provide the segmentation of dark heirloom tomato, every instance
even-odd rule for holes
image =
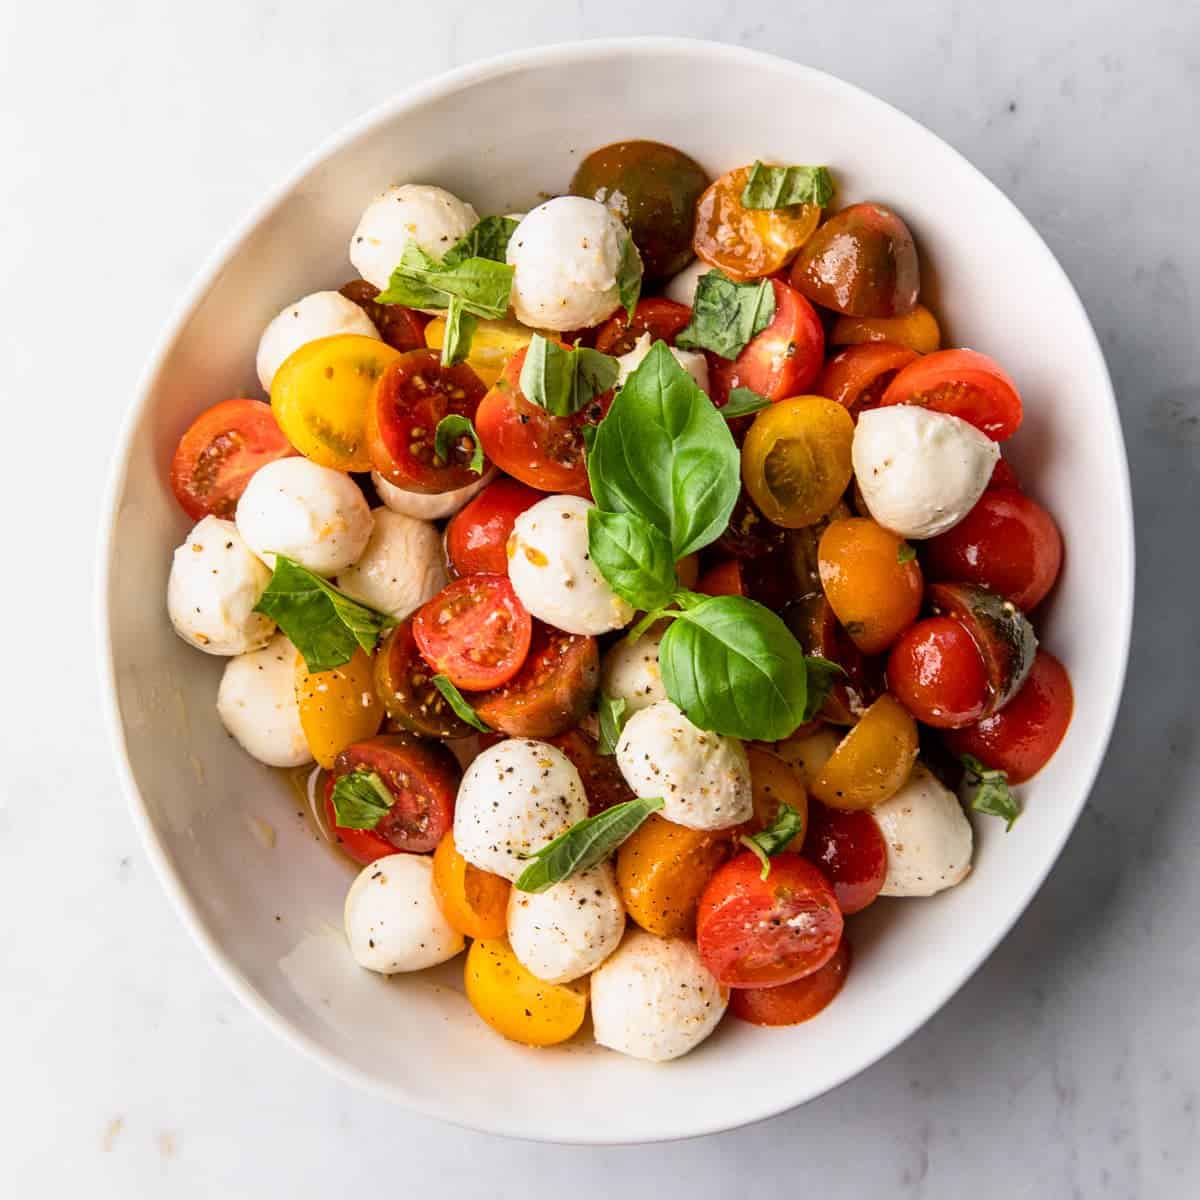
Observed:
[[[976,584],[1000,593],[1025,612],[1033,608],[1047,595],[1056,580],[1062,563],[1063,543],[1056,524],[1048,512],[1028,496],[1011,488],[990,488],[960,523],[925,543],[925,559],[930,577],[935,580],[954,580]]]
[[[937,728],[957,728],[976,722],[987,709],[991,693],[988,670],[979,647],[965,626],[951,617],[932,617],[921,621],[907,629],[892,648],[888,661],[887,674],[889,689],[917,720]]]
[[[815,799],[810,799],[808,828],[802,854],[819,867],[830,883],[843,915],[850,915],[862,910],[875,900],[883,885],[887,870],[887,849],[877,822],[868,812],[832,809]]]
[[[590,636],[569,634],[538,622],[534,627],[529,653],[521,670],[504,686],[468,698],[481,718],[493,728],[513,736],[535,738],[555,737],[576,726],[591,709],[599,679],[599,653],[596,640]]]
[[[427,316],[417,311],[398,304],[380,304],[376,299],[380,290],[366,280],[359,279],[349,282],[340,289],[340,294],[362,308],[375,326],[383,341],[397,350],[403,352],[426,348],[424,329],[429,320]]]
[[[1051,758],[1065,735],[1073,713],[1073,695],[1070,680],[1063,665],[1046,651],[1039,649],[1023,687],[1003,709],[972,726],[946,733],[944,737],[947,745],[955,755],[972,754],[988,767],[1005,771],[1011,784],[1023,783],[1037,773]]]
[[[488,486],[450,519],[445,532],[446,553],[452,573],[458,577],[482,573],[503,575],[508,573],[506,546],[517,516],[545,497],[543,493],[502,475]]]
[[[1013,381],[994,359],[973,350],[954,349],[935,352],[920,358],[899,372],[888,386],[881,401],[882,405],[903,404],[916,405],[958,417],[970,423],[996,441],[1006,440],[1019,428],[1023,414],[1022,403]]]
[[[638,140],[615,143],[591,152],[580,164],[571,182],[570,193],[600,201],[626,224],[642,257],[646,282],[665,279],[683,269],[690,261],[696,202],[709,183],[705,172],[694,160],[673,147],[653,141]]]
[[[736,502],[727,527],[714,544],[716,550],[743,560],[767,556],[783,548],[788,536],[786,531],[767,520],[756,507],[743,487]]]
[[[576,728],[559,735],[548,737],[547,741],[561,750],[579,772],[588,799],[589,815],[594,816],[619,803],[634,799],[635,795],[623,778],[614,755],[600,755],[596,741],[581,729]]]
[[[735,558],[727,558],[707,568],[700,576],[695,586],[695,591],[709,596],[732,595],[742,596],[746,594],[741,562]]]
[[[773,857],[767,879],[761,879],[762,864],[757,856],[747,851],[718,868],[702,893],[697,914],[697,945],[703,962],[720,983],[733,987],[768,987],[783,984],[815,972],[833,956],[843,933],[843,918],[831,886],[818,869],[795,852],[786,851]]]
[[[665,298],[654,297],[639,299],[631,322],[623,310],[619,310],[600,327],[595,340],[595,349],[613,356],[628,354],[642,335],[649,332],[652,341],[661,340],[673,346],[677,335],[691,320],[692,310],[687,306]]]
[[[175,451],[170,468],[170,483],[178,501],[188,516],[197,521],[210,514],[232,520],[239,499],[252,475],[268,462],[297,454],[278,426],[270,406],[258,400],[240,398],[219,402],[201,413],[183,435]]]
[[[453,439],[447,461],[436,457],[435,432],[442,418],[454,414],[473,420],[486,389],[474,371],[465,364],[443,367],[439,355],[429,350],[416,350],[405,353],[387,366],[376,385],[367,408],[367,440],[372,465],[389,482],[406,490],[429,494],[446,492],[468,485],[479,477],[470,467],[474,449],[466,438]]]
[[[761,1026],[778,1027],[799,1024],[817,1015],[832,1002],[843,986],[851,964],[850,947],[844,936],[832,957],[815,972],[786,984],[772,987],[744,988],[731,988],[729,1007],[734,1016],[749,1023]]]
[[[783,614],[784,620],[804,649],[806,654],[823,657],[841,665],[847,674],[835,678],[819,716],[834,725],[852,725],[884,689],[878,666],[879,660],[865,658],[837,620],[827,598],[819,591],[802,596],[787,606]]]
[[[790,282],[813,302],[842,314],[867,317],[903,316],[915,308],[920,285],[919,261],[910,231],[895,212],[879,204],[863,203],[846,208],[828,219],[807,241],[790,268]]]
[[[433,850],[452,825],[455,801],[462,771],[454,755],[441,744],[402,733],[378,736],[349,746],[338,755],[325,794],[326,815],[338,841],[352,858],[364,864],[397,852],[427,853]],[[337,825],[331,796],[336,780],[357,770],[376,771],[393,796],[393,805],[373,829],[350,829]]]
[[[433,682],[434,671],[420,655],[412,632],[413,620],[410,616],[386,635],[374,658],[374,678],[375,690],[390,719],[412,732],[442,739],[463,738],[474,732],[472,727],[458,717]]]
[[[886,389],[899,370],[916,360],[918,353],[903,346],[884,342],[869,342],[850,346],[826,362],[813,388],[816,393],[834,400],[848,409],[853,416],[878,406]]]

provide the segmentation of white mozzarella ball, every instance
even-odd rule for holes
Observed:
[[[353,957],[360,966],[385,974],[418,971],[449,960],[465,948],[465,938],[448,923],[434,894],[432,858],[421,855],[401,853],[380,858],[363,868],[348,891],[344,907],[344,929]]]
[[[707,360],[702,353],[692,351],[670,348],[670,353],[706,394],[710,391]],[[630,352],[618,358],[618,386],[623,384],[649,353],[652,343],[651,335],[647,332],[641,335]]]
[[[711,265],[698,258],[674,276],[665,286],[664,295],[670,300],[693,308],[700,278],[713,269]]]
[[[823,724],[815,730],[798,736],[794,735],[774,745],[774,752],[786,761],[801,777],[806,787],[811,787],[838,745],[841,739],[839,733],[829,726]]]
[[[535,894],[512,889],[507,912],[508,941],[518,960],[536,977],[551,983],[566,983],[590,973],[619,946],[625,927],[625,911],[612,866],[607,861]]]
[[[233,658],[226,665],[218,691],[217,710],[224,727],[253,758],[273,767],[297,767],[313,760],[301,726],[296,692],[297,650],[283,634],[278,634],[262,649]]]
[[[659,646],[668,626],[663,622],[654,626],[633,643],[624,638],[615,643],[604,657],[601,674],[601,690],[605,696],[626,701],[625,714],[628,716],[667,698],[659,666]]]
[[[380,508],[373,511],[373,526],[366,547],[354,564],[338,573],[337,586],[343,593],[401,621],[438,593],[448,583],[440,531],[431,523]]]
[[[269,392],[277,370],[292,353],[307,343],[327,337],[344,334],[355,334],[378,339],[380,335],[372,321],[361,307],[335,291],[322,291],[307,296],[284,309],[268,324],[261,337],[257,353],[256,366],[259,379],[264,390]]]
[[[450,516],[458,511],[494,479],[495,473],[494,468],[489,468],[479,479],[462,487],[448,492],[432,494],[415,493],[395,486],[377,472],[372,472],[371,477],[379,497],[383,504],[392,511],[407,516],[423,520],[439,520]]]
[[[515,881],[529,864],[527,858],[588,814],[587,798],[578,771],[560,750],[543,742],[526,739],[507,739],[477,755],[465,772],[457,795],[453,833],[458,852],[474,866]]]
[[[251,551],[233,522],[210,516],[203,518],[174,552],[167,590],[168,615],[178,635],[193,646],[213,655],[238,655],[266,645],[276,628],[270,617],[253,611],[272,574]]]
[[[440,187],[416,184],[391,187],[367,206],[351,239],[349,253],[351,263],[363,278],[382,290],[387,288],[392,272],[399,263],[407,243],[411,240],[433,257],[440,258],[478,223],[479,217],[473,207]]]
[[[960,883],[970,871],[973,851],[973,832],[959,801],[923,764],[918,763],[906,784],[894,795],[871,811],[881,830],[887,847],[887,873],[881,895],[905,897],[929,896]]]
[[[616,594],[589,557],[588,512],[595,507],[591,502],[576,496],[554,495],[538,502],[517,517],[508,545],[509,577],[519,599],[531,615],[568,633],[596,635],[628,625],[635,613],[633,607]]]
[[[595,326],[613,314],[619,306],[618,272],[627,230],[605,206],[585,197],[563,196],[545,202],[529,212],[516,229],[507,248],[507,262],[515,268],[512,301],[518,320],[531,328],[565,331]]]
[[[354,563],[366,547],[372,528],[372,514],[360,489],[348,474],[318,465],[305,458],[296,456],[274,461],[260,468],[251,478],[237,505],[236,526],[250,549],[270,566],[276,553],[284,554],[316,574],[330,577]]]
[[[627,784],[640,797],[663,797],[662,815],[669,821],[693,829],[709,830],[726,828],[748,820],[753,812],[750,770],[745,750],[739,740],[697,728],[669,699],[657,702],[634,714],[625,725],[616,748],[617,763]]]
[[[684,939],[665,939],[632,927],[617,950],[591,975],[591,1008],[595,1040],[601,1045],[633,1057],[659,1063],[683,1056],[705,1040],[718,1025],[728,1005],[728,992],[705,967],[694,942]]]
[[[909,539],[930,538],[956,525],[973,507],[986,488],[1000,453],[997,444],[969,423],[957,417],[913,405],[898,404],[870,410],[859,415],[852,442],[852,460],[855,476],[871,516],[881,525]]]

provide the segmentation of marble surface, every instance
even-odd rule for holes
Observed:
[[[349,1186],[452,1197],[569,1194],[574,1197],[776,1195],[801,1187],[830,1200],[846,1197],[1185,1197],[1200,1191],[1197,1091],[1200,1086],[1200,955],[1194,914],[1200,906],[1200,769],[1194,681],[1200,673],[1196,517],[1200,496],[1200,353],[1197,349],[1200,177],[1193,148],[1200,119],[1200,16],[1170,1],[964,4],[638,2],[466,4],[359,0],[354,6],[221,0],[186,6],[118,0],[106,5],[0,4],[0,342],[3,448],[5,686],[0,691],[0,738],[7,764],[0,802],[0,1195],[14,1196],[322,1197]],[[452,65],[530,43],[642,32],[683,33],[766,48],[842,75],[905,109],[966,153],[1028,213],[1073,277],[1099,331],[1116,380],[1133,468],[1140,555],[1137,622],[1128,688],[1112,751],[1089,806],[1057,869],[1005,944],[936,1019],[883,1062],[807,1108],[732,1134],[662,1147],[584,1150],[516,1144],[431,1123],[352,1091],[281,1045],[229,995],[183,932],[143,856],[119,795],[97,709],[90,593],[97,501],[114,432],[149,347],[190,276],[247,205],[321,138],[402,86]]]

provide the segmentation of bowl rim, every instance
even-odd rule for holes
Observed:
[[[665,36],[637,36],[576,40],[511,51],[448,70],[397,93],[327,136],[233,226],[201,265],[166,319],[118,429],[117,442],[102,500],[97,546],[95,612],[101,703],[119,779],[144,851],[183,923],[216,972],[240,1000],[283,1040],[346,1082],[419,1113],[463,1128],[535,1142],[565,1142],[527,1129],[516,1116],[503,1113],[488,1123],[457,1114],[450,1099],[435,1103],[367,1074],[283,1018],[230,958],[208,928],[156,832],[133,773],[118,698],[110,603],[118,503],[128,478],[135,432],[150,409],[152,392],[174,342],[225,265],[309,173],[347,145],[408,110],[496,77],[582,58],[598,60],[669,53],[746,67],[780,68],[877,105],[924,137],[932,138],[1009,208],[1052,273],[1058,276],[1094,348],[1104,380],[1094,402],[1109,414],[1109,432],[1116,436],[1119,464],[1116,492],[1128,572],[1113,584],[1112,602],[1117,614],[1119,669],[1100,737],[1092,748],[1074,811],[1043,871],[1029,881],[994,940],[975,949],[956,976],[884,1049],[846,1055],[846,1068],[817,1092],[780,1100],[776,1093],[758,1106],[721,1113],[685,1129],[655,1133],[636,1142],[671,1141],[726,1131],[773,1117],[824,1095],[887,1056],[927,1023],[963,987],[1016,924],[1054,866],[1085,805],[1107,753],[1123,693],[1132,634],[1135,570],[1135,543],[1129,462],[1111,377],[1099,340],[1074,285],[1040,234],[1006,194],[960,152],[920,122],[865,89],[829,73],[770,53],[712,40]],[[596,1136],[574,1138],[564,1144],[612,1145],[635,1144],[599,1131]]]

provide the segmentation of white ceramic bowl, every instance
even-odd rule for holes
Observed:
[[[728,46],[681,40],[641,39],[551,47],[468,67],[421,86],[360,121],[317,154],[233,235],[195,282],[153,359],[118,444],[102,557],[102,668],[120,771],[149,854],[188,927],[233,989],[276,1031],[345,1077],[423,1112],[481,1129],[536,1139],[579,1142],[647,1141],[702,1134],[763,1118],[813,1098],[876,1061],[925,1022],[981,963],[1025,907],[1061,850],[1099,768],[1121,693],[1132,611],[1133,539],[1127,467],[1113,394],[1100,349],[1077,295],[1045,245],[1010,202],[962,157],[917,123],[856,88],[803,66]],[[1009,836],[997,820],[977,820],[978,858],[968,882],[935,900],[881,901],[854,923],[855,965],[843,994],[818,1020],[790,1030],[757,1030],[731,1019],[697,1053],[655,1067],[595,1048],[586,1037],[556,1050],[528,1050],[501,1040],[475,1017],[460,991],[461,960],[437,974],[384,979],[356,968],[342,942],[339,914],[351,871],[307,833],[287,786],[238,750],[218,724],[214,704],[222,661],[195,653],[173,634],[163,606],[171,550],[189,527],[167,484],[167,464],[179,434],[203,407],[223,397],[256,392],[254,358],[259,331],[287,301],[349,279],[346,243],[367,200],[393,181],[444,184],[484,213],[522,210],[544,190],[564,189],[581,154],[605,142],[636,136],[661,140],[686,150],[715,174],[755,158],[832,164],[843,201],[872,197],[897,207],[915,232],[935,306],[953,343],[975,346],[998,357],[1016,378],[1026,403],[1025,427],[1007,450],[1027,485],[1061,522],[1067,549],[1064,574],[1042,620],[1044,640],[1068,665],[1076,691],[1076,713],[1065,742],[1047,769],[1021,791],[1027,810]],[[253,833],[256,819],[277,831],[273,848]]]

